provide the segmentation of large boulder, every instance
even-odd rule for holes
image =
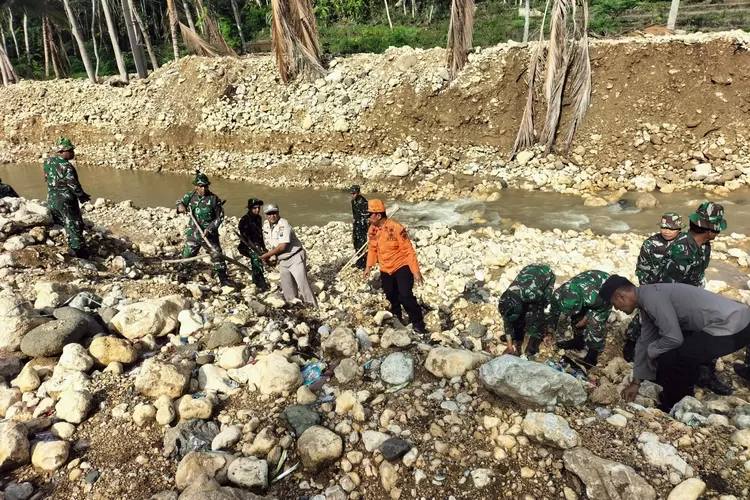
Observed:
[[[639,475],[630,467],[623,464],[596,456],[585,448],[574,448],[565,451],[563,455],[563,461],[565,468],[579,477],[586,486],[586,494],[588,498],[606,500],[653,500],[657,497],[654,489]]]
[[[266,356],[258,358],[257,363],[238,369],[228,371],[229,375],[240,383],[247,383],[250,390],[258,390],[263,394],[281,394],[287,392],[294,392],[302,384],[303,380],[299,367],[295,364],[290,362],[279,352],[272,352]]]
[[[111,320],[110,325],[114,331],[131,340],[138,339],[148,335],[159,337],[164,336],[176,330],[179,325],[178,316],[181,311],[190,307],[190,300],[178,295],[172,295],[161,298],[148,300],[124,306]]]
[[[488,361],[491,357],[485,354],[462,349],[456,349],[445,347],[438,347],[430,350],[425,363],[425,368],[431,373],[437,377],[444,378],[452,378],[458,376],[463,376],[467,372]]]
[[[143,363],[135,381],[135,388],[138,393],[150,398],[157,398],[160,396],[165,395],[171,398],[179,398],[184,394],[188,387],[191,373],[188,367],[184,366],[179,366],[161,361],[155,358],[150,358]]]
[[[500,356],[481,366],[479,370],[480,380],[491,391],[500,396],[507,397],[523,404],[534,406],[543,406],[560,404],[567,405],[578,405],[584,403],[587,398],[586,392],[581,385],[573,376],[558,371],[544,364],[528,361],[515,356]]]
[[[89,352],[99,366],[106,366],[113,362],[118,362],[124,364],[129,364],[135,362],[138,358],[138,353],[134,346],[126,340],[118,337],[110,336],[104,336],[93,339],[89,347]]]
[[[53,311],[53,314],[56,319],[83,319],[88,325],[86,334],[92,336],[99,335],[105,333],[104,327],[102,325],[93,314],[87,312],[73,307],[61,307]]]
[[[49,308],[56,308],[60,306],[79,292],[78,287],[69,283],[55,282],[39,281],[34,285],[34,290],[36,294],[36,299],[33,307],[38,310]]]
[[[30,331],[44,322],[39,318],[30,318],[34,313],[33,307],[19,295],[14,293],[8,289],[0,289],[0,317],[3,319],[0,322],[0,352],[9,352],[16,351],[20,348],[23,337]]]
[[[309,471],[313,472],[317,471],[339,459],[343,452],[343,442],[340,436],[334,432],[322,426],[313,426],[304,431],[297,441],[297,449],[304,468]]]
[[[88,330],[88,323],[84,320],[79,318],[77,319],[70,319],[54,320],[36,327],[25,335],[21,343],[21,351],[28,356],[33,357],[45,357],[56,356],[61,354],[65,345],[79,341]]]
[[[30,446],[27,435],[27,429],[23,424],[12,421],[4,421],[0,423],[0,471],[11,470],[28,463],[30,458]]]
[[[522,423],[522,429],[524,434],[533,440],[544,445],[553,446],[562,449],[569,449],[580,445],[581,439],[577,432],[569,426],[568,422],[563,417],[550,413],[528,413]]]

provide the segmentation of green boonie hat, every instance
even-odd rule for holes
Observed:
[[[502,295],[499,302],[498,307],[501,316],[506,317],[514,314],[520,314],[522,310],[523,306],[521,298],[518,294],[507,289]]]
[[[660,227],[664,229],[680,230],[684,228],[685,226],[680,215],[674,212],[668,212],[662,215]]]
[[[711,202],[703,202],[694,213],[690,214],[689,217],[690,221],[699,227],[708,229],[715,232],[719,232],[725,230],[727,227],[727,223],[724,218],[724,210],[722,205]]]
[[[71,142],[69,139],[60,137],[56,142],[57,150],[59,152],[71,151],[75,149],[75,147]]]
[[[352,185],[349,190],[349,193],[352,194],[358,193],[362,190],[361,189],[359,185]]]
[[[193,186],[194,185],[202,187],[206,187],[210,185],[210,183],[208,177],[203,173],[197,173],[193,182]]]
[[[256,206],[261,206],[265,203],[261,200],[256,198],[249,198],[247,204],[248,209],[250,209]]]

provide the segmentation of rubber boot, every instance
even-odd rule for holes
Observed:
[[[226,286],[236,288],[237,284],[229,278],[225,269],[215,271],[218,278],[221,286]]]
[[[631,362],[634,360],[635,348],[637,342],[631,339],[627,339],[623,347],[623,357],[627,362]]]
[[[86,260],[90,259],[90,253],[85,247],[81,247],[77,249],[70,248],[70,252],[74,257]]]
[[[567,350],[581,350],[585,348],[585,343],[583,337],[574,337],[573,339],[565,341],[558,342],[557,345],[559,348]]]
[[[699,368],[699,373],[698,380],[696,385],[714,392],[715,394],[724,396],[733,394],[733,390],[731,386],[722,382],[714,370],[710,367],[702,364]]]
[[[526,355],[529,360],[533,360],[539,352],[539,347],[541,343],[541,339],[539,338],[530,337],[528,341],[527,346],[525,352]]]
[[[582,361],[587,369],[591,369],[597,365],[598,359],[600,353],[592,349],[589,349],[586,355]]]

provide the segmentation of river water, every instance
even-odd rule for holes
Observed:
[[[505,189],[498,201],[488,202],[466,199],[411,204],[385,200],[391,211],[397,204],[400,209],[396,219],[411,227],[442,224],[459,229],[484,225],[505,225],[515,221],[541,229],[590,229],[599,234],[632,231],[643,233],[656,232],[662,211],[674,211],[682,214],[685,219],[707,196],[699,191],[685,191],[669,194],[653,193],[662,202],[660,207],[649,210],[637,210],[634,205],[635,193],[626,194],[621,202],[602,207],[586,207],[580,197],[547,192]],[[246,202],[249,196],[280,204],[282,214],[294,225],[323,225],[331,221],[350,221],[351,217],[349,195],[344,191],[291,188],[273,188],[241,181],[214,178],[210,188],[226,201],[225,210],[228,215],[241,216],[246,212]],[[192,189],[192,175],[82,166],[77,168],[83,188],[94,198],[105,198],[117,202],[131,199],[136,206],[151,207],[162,206],[173,207],[176,200]],[[0,177],[23,197],[43,199],[47,196],[41,164],[0,164]],[[724,204],[730,232],[750,234],[750,190],[737,190],[725,197],[712,199]]]

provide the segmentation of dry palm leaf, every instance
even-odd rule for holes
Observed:
[[[549,103],[552,98],[552,92],[557,80],[556,76],[563,65],[566,51],[566,24],[569,5],[568,0],[555,0],[552,8],[550,24],[551,24],[549,45],[547,59],[545,87],[545,97]]]
[[[325,72],[321,62],[319,39],[319,34],[313,8],[310,0],[291,0],[293,3],[293,12],[296,17],[295,21],[297,35],[298,39],[296,44],[295,63],[298,74],[302,74],[309,78],[315,78],[323,75]]]
[[[295,67],[293,63],[294,51],[294,36],[292,28],[290,25],[291,18],[289,6],[289,0],[272,0],[272,44],[280,74],[281,80],[286,83],[295,76]]]
[[[216,48],[214,47],[194,31],[180,21],[179,26],[184,43],[190,52],[199,56],[210,57],[216,57],[220,55]]]
[[[534,125],[535,101],[536,84],[540,79],[540,70],[543,66],[541,62],[544,52],[544,45],[541,41],[536,43],[532,50],[528,68],[529,86],[526,105],[514,146],[511,155],[512,160],[519,151],[533,146],[535,142]]]
[[[574,115],[569,126],[566,138],[565,151],[568,152],[574,135],[585,115],[590,103],[592,80],[592,72],[588,46],[587,27],[588,29],[588,5],[587,0],[583,0],[583,27],[581,37],[577,46],[573,63],[571,68],[572,78],[570,89],[572,108]]]
[[[468,63],[468,52],[472,45],[474,14],[474,0],[453,0],[452,3],[446,54],[446,65],[450,72],[451,78],[455,78],[458,73]]]

